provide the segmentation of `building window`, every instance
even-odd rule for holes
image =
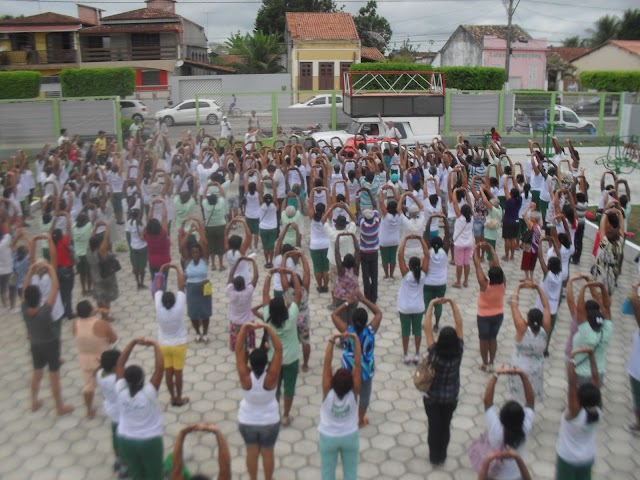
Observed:
[[[348,72],[350,67],[352,64],[352,62],[341,62],[340,65],[340,88],[344,90],[344,73]]]
[[[334,62],[319,62],[319,90],[334,90]]]
[[[298,90],[313,90],[313,64],[310,62],[299,62],[299,81]]]
[[[161,82],[160,70],[145,70],[141,72],[141,86],[160,86]]]

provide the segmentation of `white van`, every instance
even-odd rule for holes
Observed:
[[[393,121],[395,129],[397,128],[401,136],[401,143],[410,146],[415,146],[416,142],[423,144],[430,144],[434,138],[440,139],[439,128],[440,117],[432,116],[434,117],[383,117],[383,121]],[[328,131],[317,132],[310,136],[316,141],[322,140],[329,144],[332,138],[338,138],[344,143],[358,134],[363,134],[368,137],[379,138],[384,138],[385,127],[378,117],[361,117],[359,118],[352,118],[350,123],[346,130]]]

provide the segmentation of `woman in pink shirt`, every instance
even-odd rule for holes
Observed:
[[[484,242],[475,245],[473,259],[480,290],[477,305],[477,322],[479,334],[480,352],[482,359],[480,370],[487,372],[493,371],[493,366],[497,348],[497,338],[504,316],[504,298],[506,290],[506,282],[504,273],[492,246]],[[491,260],[487,278],[482,269],[480,257],[482,250],[489,250]]]

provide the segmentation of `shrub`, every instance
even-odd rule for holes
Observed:
[[[15,72],[0,72],[0,99],[22,99],[35,98],[39,96],[41,79],[41,73],[33,71],[17,71]]]
[[[584,71],[580,73],[579,78],[581,86],[585,88],[594,89],[607,92],[636,92],[640,91],[640,71],[617,71],[596,70],[592,71]]]
[[[131,95],[135,92],[135,69],[127,67],[119,68],[83,68],[63,70],[59,76],[64,97],[117,96],[123,97]]]
[[[353,64],[350,68],[350,72],[377,71],[375,72],[397,71],[440,72],[445,75],[446,88],[453,88],[461,90],[502,90],[505,79],[505,71],[503,68],[489,67],[435,67],[428,65],[398,62],[387,62],[383,63],[367,63]],[[384,75],[383,78],[387,79],[390,83],[397,79],[397,76],[388,75]],[[362,78],[362,84],[366,83],[367,78]],[[371,90],[378,89],[372,87]]]

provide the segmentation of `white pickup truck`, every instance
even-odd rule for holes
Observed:
[[[401,134],[400,142],[408,146],[415,146],[416,142],[423,144],[427,144],[431,143],[434,137],[440,139],[439,130],[440,117],[431,117],[384,117],[383,121],[393,121],[395,129],[396,127]],[[311,137],[317,142],[321,140],[330,145],[333,138],[339,138],[343,144],[358,134],[366,135],[367,138],[378,139],[384,137],[385,128],[378,117],[361,117],[352,119],[346,130],[327,131],[323,131],[312,134]]]

